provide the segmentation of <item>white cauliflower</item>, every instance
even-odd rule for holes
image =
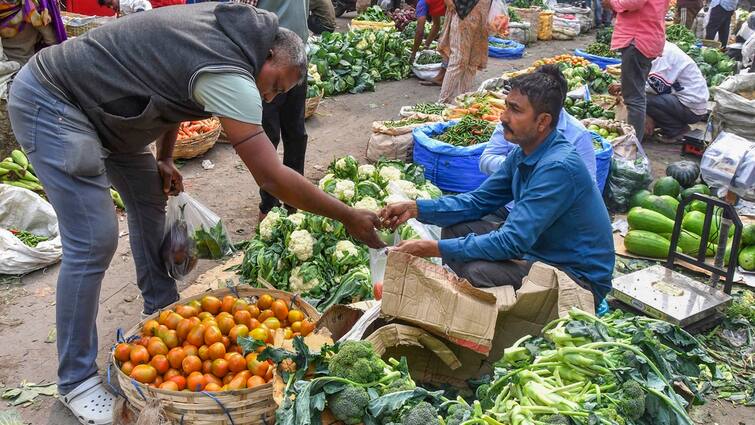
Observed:
[[[373,198],[368,196],[361,199],[354,204],[353,207],[359,209],[364,209],[372,211],[377,213],[380,209],[378,202]]]
[[[281,218],[280,214],[275,211],[270,211],[265,218],[261,221],[259,225],[259,229],[260,237],[265,241],[269,241],[272,237],[274,231]]]
[[[287,220],[293,223],[296,228],[301,227],[306,217],[304,214],[300,213],[295,213],[288,216]]]
[[[391,194],[385,198],[384,201],[386,205],[393,203],[403,202],[407,201],[406,197],[399,195],[395,194]]]
[[[304,293],[308,292],[319,285],[319,278],[312,278],[309,280],[305,280],[305,278],[301,273],[301,266],[296,266],[293,270],[289,278],[289,291],[296,293]]]
[[[367,180],[371,179],[374,174],[376,169],[373,165],[369,164],[363,164],[365,165],[360,165],[358,168],[358,176],[359,180]]]
[[[405,196],[411,199],[416,199],[418,191],[414,183],[404,180],[399,180],[394,182]]]
[[[402,176],[402,171],[397,168],[390,166],[384,166],[379,171],[379,175],[381,179],[387,182],[392,181],[400,180]]]
[[[339,180],[336,184],[334,194],[338,199],[342,201],[347,202],[354,198],[355,194],[355,185],[353,181],[347,180]]]
[[[305,261],[312,257],[314,248],[315,240],[307,230],[295,230],[290,235],[287,249],[296,256],[301,261]]]
[[[326,174],[324,177],[319,180],[318,185],[321,190],[327,191],[326,188],[327,187],[329,183],[333,182],[335,179],[335,175],[333,174]]]
[[[340,261],[349,256],[355,257],[359,255],[359,251],[357,247],[350,241],[346,240],[342,240],[337,243],[333,255],[336,261]]]

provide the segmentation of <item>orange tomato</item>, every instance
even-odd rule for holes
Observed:
[[[120,343],[115,346],[114,352],[114,356],[117,361],[122,362],[128,361],[132,346],[127,343]]]
[[[143,335],[148,336],[154,336],[156,331],[160,324],[158,321],[154,320],[147,320],[143,326]]]
[[[218,324],[220,330],[223,335],[228,335],[230,331],[236,324],[234,317],[229,314],[223,316],[219,316],[216,320]]]
[[[235,312],[233,317],[236,323],[245,325],[249,328],[251,323],[252,318],[250,312],[246,310],[239,310]]]
[[[260,362],[257,358],[257,353],[250,353],[246,355],[245,359],[247,362],[247,369],[253,373],[255,369]]]
[[[177,336],[180,341],[184,341],[192,328],[193,327],[191,319],[182,319],[179,323],[176,328],[176,332]]]
[[[221,342],[217,342],[209,346],[208,351],[208,355],[210,360],[214,360],[223,358],[226,353],[226,349],[225,345]]]
[[[262,385],[264,385],[266,382],[264,378],[255,375],[255,376],[250,377],[247,381],[246,386],[248,388],[253,388]]]
[[[166,346],[170,349],[178,346],[179,344],[179,340],[177,334],[175,330],[170,330],[167,334],[162,337],[163,340]]]
[[[158,323],[161,325],[165,325],[165,322],[167,318],[173,311],[169,310],[163,310],[159,313],[158,318]]]
[[[182,369],[185,374],[190,374],[193,372],[199,372],[202,368],[202,362],[199,357],[195,356],[188,356],[183,359],[182,364]]]
[[[288,314],[287,319],[289,323],[292,323],[303,320],[305,317],[304,313],[299,310],[293,309],[291,310],[290,310]]]
[[[248,310],[253,318],[257,318],[259,316],[260,312],[259,306],[258,308],[257,305],[251,304],[248,306]]]
[[[247,369],[247,363],[244,357],[240,354],[235,352],[230,354],[226,359],[228,363],[230,371],[236,373],[242,372]]]
[[[253,329],[257,328],[261,326],[261,323],[258,319],[254,318],[252,320],[251,318],[251,323],[249,327],[249,329]]]
[[[166,381],[176,376],[182,376],[180,371],[174,368],[170,368],[163,376]]]
[[[130,376],[134,368],[134,365],[129,361],[127,361],[121,364],[121,371],[128,376]]]
[[[139,345],[133,346],[129,354],[130,361],[134,366],[148,363],[150,355],[146,347]]]
[[[289,310],[286,304],[283,300],[276,300],[272,303],[271,310],[273,311],[274,315],[279,321],[283,321],[287,319]]]
[[[264,322],[267,318],[276,316],[272,310],[266,309],[268,310],[263,310],[257,318],[260,322]]]
[[[268,294],[263,294],[265,295],[260,296],[257,302],[257,306],[261,309],[259,310],[265,310],[270,308],[274,300],[272,296]]]
[[[210,382],[212,383],[208,383],[205,387],[204,390],[208,392],[218,392],[223,390],[221,385],[219,385],[214,382]]]
[[[267,342],[269,339],[269,334],[267,329],[263,327],[258,327],[249,332],[249,336],[256,340],[264,342]]]
[[[205,312],[209,312],[210,314],[215,315],[219,313],[221,308],[222,304],[221,300],[213,296],[208,295],[203,297],[201,301],[202,308]]]
[[[217,342],[221,342],[223,336],[220,330],[217,326],[210,326],[205,329],[204,335],[204,343],[209,346]]]
[[[179,391],[179,387],[177,383],[173,381],[169,380],[164,382],[159,385],[159,389],[171,391]]]
[[[199,347],[204,344],[204,339],[205,327],[203,324],[199,324],[193,327],[186,337],[186,341],[195,346]]]
[[[148,353],[153,357],[159,354],[165,355],[169,352],[167,345],[159,338],[154,337],[149,343],[147,347]]]
[[[219,386],[223,385],[221,379],[209,373],[205,373],[207,374],[204,374],[205,381],[207,384],[214,383]]]
[[[206,311],[203,311],[196,316],[202,321],[215,318],[214,317],[213,314],[210,313]]]
[[[237,343],[239,337],[247,337],[249,334],[249,329],[246,325],[241,324],[234,326],[231,330],[228,335],[229,340],[233,343]]]
[[[232,381],[235,376],[236,375],[232,373],[228,373],[222,380],[224,385],[226,385]]]
[[[293,332],[290,327],[289,329],[288,327],[284,329],[284,339],[292,339],[293,337]]]
[[[155,368],[150,365],[146,364],[142,364],[135,366],[130,375],[130,377],[141,383],[148,384],[154,382],[157,377],[157,372]]]
[[[236,312],[241,310],[248,311],[248,303],[247,301],[242,299],[237,299],[232,308],[231,313],[235,315]]]
[[[193,306],[187,305],[180,305],[175,308],[176,313],[180,315],[185,318],[193,317],[199,314],[199,309]]]
[[[187,303],[187,305],[191,306],[197,309],[197,310],[201,310],[202,309],[200,300],[195,299]]]
[[[174,312],[171,312],[167,317],[164,324],[170,329],[175,330],[177,327],[179,322],[184,319],[184,317]]]
[[[162,375],[169,371],[171,365],[165,355],[159,353],[150,360],[149,364],[154,367],[159,375]]]
[[[211,369],[211,373],[219,378],[223,378],[230,372],[228,360],[227,362],[225,359],[218,358],[212,362]]]
[[[270,365],[267,361],[257,361],[257,363],[254,368],[255,369],[250,371],[257,376],[264,377],[267,373],[271,366]]]
[[[199,347],[197,355],[203,360],[208,360],[209,358],[209,347],[206,345],[201,345],[203,346]]]
[[[301,321],[296,321],[291,323],[290,328],[292,331],[292,332],[296,333],[301,331]]]
[[[274,330],[278,330],[281,326],[281,324],[278,318],[274,317],[268,317],[263,323],[263,325],[269,329]]]
[[[199,392],[203,390],[206,384],[205,379],[203,374],[197,371],[191,373],[187,378],[186,388],[190,390],[190,391]]]
[[[195,346],[190,344],[186,344],[182,347],[187,356],[190,355],[198,355],[198,348]]]
[[[202,370],[201,370],[203,374],[207,374],[211,372],[212,361],[210,360],[204,360],[202,363]]]
[[[235,302],[236,302],[236,298],[234,296],[230,295],[226,295],[222,300],[221,307],[222,312],[226,312],[230,313]]]
[[[178,387],[179,390],[181,391],[185,389],[187,385],[187,378],[181,375],[177,375],[170,378],[168,380],[176,383]]]
[[[308,335],[314,330],[315,326],[315,323],[310,319],[308,318],[301,322],[301,328],[300,332],[303,337],[307,336]]]

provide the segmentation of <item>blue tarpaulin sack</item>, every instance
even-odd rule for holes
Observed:
[[[489,42],[504,43],[506,47],[497,47],[489,44],[488,49],[489,57],[508,59],[514,59],[521,58],[525,49],[525,45],[512,40],[505,40],[490,36],[488,40]]]
[[[615,65],[621,63],[621,59],[598,56],[587,53],[580,49],[575,49],[575,55],[586,59],[592,63],[598,65],[601,69],[605,69],[609,65]]]
[[[432,137],[441,134],[449,127],[453,125],[458,121],[451,121],[431,124],[413,129],[413,136],[414,143],[413,158],[414,163],[421,165],[425,168],[425,177],[442,190],[447,192],[460,193],[467,192],[477,189],[487,177],[479,168],[479,160],[488,142],[465,147],[455,146],[435,139]]]
[[[612,145],[609,141],[605,140],[602,136],[595,132],[591,131],[592,136],[595,141],[599,141],[602,145],[602,149],[598,151],[595,151],[596,165],[596,180],[600,192],[603,192],[607,179],[610,172],[611,160],[613,153]]]

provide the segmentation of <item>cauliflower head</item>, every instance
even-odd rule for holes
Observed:
[[[319,188],[324,191],[330,193],[334,190],[337,180],[334,174],[327,174],[319,180],[318,185]]]
[[[294,224],[295,227],[301,227],[304,222],[306,218],[306,216],[302,213],[295,213],[288,216],[287,220]]]
[[[389,194],[384,200],[385,204],[387,205],[393,203],[403,202],[407,201],[406,197],[396,194]]]
[[[321,276],[319,268],[314,263],[308,262],[298,266],[293,269],[289,278],[289,290],[295,293],[306,293],[318,286],[321,282]]]
[[[405,180],[398,180],[394,182],[396,186],[400,189],[403,194],[410,199],[416,199],[418,194],[417,188],[415,184],[409,181]]]
[[[346,240],[342,240],[337,242],[335,249],[333,253],[334,259],[338,262],[348,257],[355,257],[359,255],[359,251],[357,247],[350,241]]]
[[[260,236],[264,241],[270,241],[275,230],[277,226],[281,219],[281,214],[274,210],[271,210],[264,219],[260,222],[259,226],[259,230]]]
[[[359,180],[368,180],[372,178],[374,176],[376,169],[373,165],[369,164],[363,164],[365,165],[360,165],[358,168],[358,176]]]
[[[312,257],[314,249],[315,240],[307,230],[300,229],[293,231],[290,235],[287,249],[301,261],[306,261]]]
[[[359,209],[364,209],[369,210],[375,212],[379,212],[381,208],[376,199],[368,196],[361,199],[354,204],[353,207]]]
[[[387,182],[400,180],[402,176],[402,171],[397,168],[390,166],[385,166],[379,169],[379,175],[382,180]]]
[[[334,194],[338,199],[342,201],[347,202],[354,198],[355,194],[355,185],[353,181],[347,180],[340,180],[335,184]]]

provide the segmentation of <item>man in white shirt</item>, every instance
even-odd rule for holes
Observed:
[[[705,78],[693,60],[676,45],[666,41],[662,55],[653,61],[646,85],[647,99],[647,109],[646,113],[650,120],[646,129],[651,131],[655,128],[660,128],[663,135],[673,141],[689,131],[689,125],[704,120],[707,115],[707,104],[709,93]]]
[[[110,8],[120,15],[126,15],[137,12],[147,11],[152,9],[151,3],[147,0],[98,0],[99,5]]]

